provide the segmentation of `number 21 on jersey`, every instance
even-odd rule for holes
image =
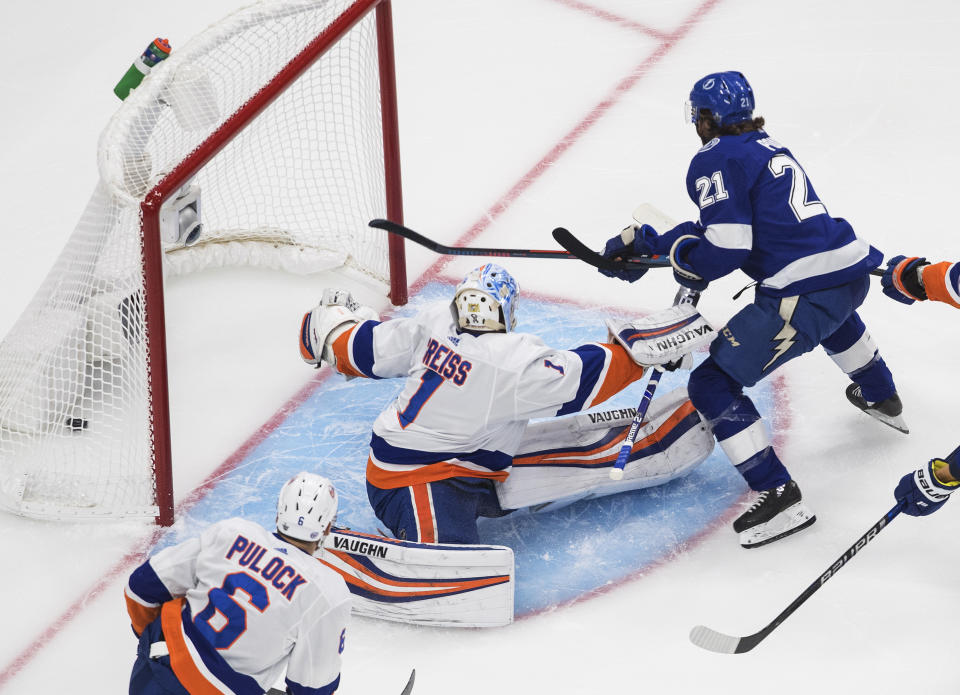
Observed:
[[[775,179],[779,179],[789,172],[791,176],[790,192],[787,201],[794,216],[800,222],[815,216],[828,213],[825,207],[819,200],[809,200],[809,184],[805,173],[798,163],[788,155],[780,153],[773,156],[768,163],[768,168]],[[699,177],[695,183],[698,193],[698,202],[700,209],[729,198],[729,194],[726,189],[721,171],[715,171],[708,177]]]
[[[722,172],[716,170],[709,178],[705,176],[697,179],[695,183],[698,193],[698,202],[700,210],[716,202],[728,199],[729,195],[724,185]]]

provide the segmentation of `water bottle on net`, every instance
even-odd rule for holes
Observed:
[[[159,38],[154,39],[144,51],[131,65],[124,75],[114,88],[114,93],[122,100],[126,99],[130,92],[138,86],[155,65],[168,57],[171,51],[170,45],[167,39]]]

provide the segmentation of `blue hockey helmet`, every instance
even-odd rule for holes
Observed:
[[[516,311],[519,298],[519,288],[516,281],[507,270],[496,264],[488,263],[469,272],[457,286],[451,308],[454,318],[461,328],[479,331],[495,331],[510,332],[516,326]]]
[[[752,119],[755,102],[752,88],[743,74],[736,71],[726,71],[707,75],[696,82],[690,94],[687,104],[687,113],[691,122],[696,123],[701,109],[708,110],[718,127],[725,126]]]

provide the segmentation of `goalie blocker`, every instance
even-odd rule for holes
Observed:
[[[664,365],[682,360],[681,367],[688,368],[692,352],[711,343],[717,333],[692,304],[679,304],[667,309],[639,319],[624,322],[607,319],[606,325],[611,335],[628,351],[635,362],[642,365]]]

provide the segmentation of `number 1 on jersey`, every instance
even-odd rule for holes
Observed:
[[[411,397],[403,411],[398,412],[398,418],[402,428],[405,428],[415,420],[424,405],[444,381],[443,377],[438,373],[428,369],[426,370],[421,378],[421,384]]]

